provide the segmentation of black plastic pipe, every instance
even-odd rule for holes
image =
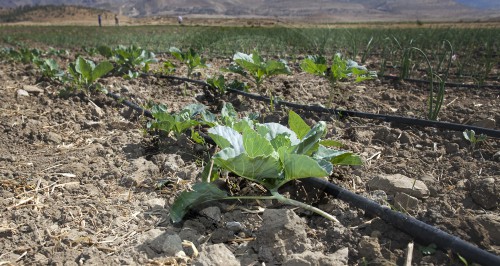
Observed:
[[[479,248],[469,243],[414,218],[392,210],[377,203],[338,186],[325,180],[317,178],[300,179],[305,183],[323,191],[330,195],[365,211],[365,212],[379,217],[388,223],[413,237],[423,243],[434,243],[442,249],[448,249],[456,253],[470,261],[474,261],[483,265],[500,265],[500,257]],[[153,118],[151,112],[113,93],[109,92],[106,94],[124,105],[133,109],[147,117]],[[207,134],[200,134],[209,144],[214,142]]]
[[[118,102],[126,106],[131,108],[141,114],[149,118],[153,118],[153,116],[151,112],[150,111],[143,108],[134,103],[127,100],[118,95],[108,91],[106,94],[108,96],[112,98]]]
[[[451,251],[463,257],[470,262],[475,262],[485,266],[490,265],[500,265],[500,257],[479,248],[457,237],[451,235],[437,228],[427,224],[414,218],[392,210],[388,207],[384,207],[373,201],[356,194],[343,188],[319,178],[300,179],[305,183],[323,191],[332,196],[348,203],[372,215],[378,216],[387,223],[408,234],[423,243],[429,244],[433,243],[443,249]]]
[[[333,114],[340,117],[345,117],[350,116],[384,121],[418,126],[438,128],[453,130],[458,131],[473,130],[478,134],[482,134],[496,138],[500,138],[500,131],[498,130],[454,123],[429,120],[405,117],[393,115],[377,114],[345,110],[341,110],[316,106],[303,105],[285,101],[275,101],[275,105],[282,105],[297,109],[302,109],[302,110]],[[267,97],[266,97],[237,90],[229,89],[230,92],[241,95],[245,97],[270,103],[272,101]]]
[[[384,121],[388,122],[412,125],[445,129],[457,131],[473,130],[477,134],[482,134],[496,138],[500,138],[500,130],[493,129],[455,123],[428,120],[392,115],[377,114],[362,112],[345,110],[341,110],[316,106],[305,105],[279,100],[274,100],[275,105],[282,105],[301,110],[332,114],[341,117],[345,117],[350,116]],[[255,94],[245,92],[240,90],[228,89],[228,92],[241,95],[248,98],[269,103],[271,102],[271,99],[267,97]],[[194,83],[202,86],[211,87],[208,83],[202,81],[179,77],[162,75],[157,75],[156,77]]]
[[[445,82],[445,86],[447,87],[462,88],[483,88],[500,89],[500,85],[486,84],[467,84],[461,83]],[[401,78],[397,76],[384,75],[381,77],[385,79],[396,80],[400,80],[413,83],[420,84],[430,84],[430,81],[417,79],[407,78],[401,79]],[[433,82],[436,86],[440,83],[435,81]]]

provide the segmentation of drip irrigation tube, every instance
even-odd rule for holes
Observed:
[[[305,183],[323,191],[332,196],[348,203],[368,213],[379,217],[389,224],[408,234],[418,240],[427,244],[433,243],[443,249],[448,249],[470,261],[474,261],[483,265],[500,265],[500,257],[479,248],[471,244],[423,222],[411,217],[382,206],[377,203],[327,181],[319,178],[300,179]],[[124,99],[120,96],[108,91],[107,95],[124,105],[131,108],[149,118],[153,118],[152,113],[148,110],[142,108],[134,103]],[[203,133],[201,136],[209,143],[213,143],[212,139]]]
[[[299,104],[286,101],[275,100],[275,105],[282,105],[297,109],[316,112],[333,114],[342,117],[350,116],[384,121],[388,122],[412,125],[445,129],[457,131],[474,130],[476,134],[482,134],[496,138],[500,138],[500,131],[493,129],[455,123],[435,121],[391,115],[377,114],[363,112],[335,109],[318,106],[312,106]],[[228,92],[241,95],[248,98],[269,103],[271,102],[271,99],[267,97],[238,90],[228,89]],[[162,75],[159,75],[155,77],[178,80],[192,83],[204,86],[211,87],[208,83],[202,81],[179,77]]]
[[[384,207],[373,201],[363,197],[343,188],[319,178],[306,178],[301,181],[323,191],[332,196],[348,203],[368,213],[379,217],[389,224],[408,234],[421,242],[428,244],[433,243],[443,249],[448,250],[448,249],[465,258],[470,262],[476,262],[482,265],[500,265],[500,257],[479,248],[457,237],[451,235],[439,229],[414,218],[392,210],[390,208]]]
[[[457,83],[445,82],[445,86],[447,87],[451,87],[458,88],[458,87],[463,88],[485,88],[500,89],[500,85],[486,84],[478,85],[480,84],[471,84]],[[401,79],[401,78],[397,76],[383,75],[384,76],[380,76],[385,79],[396,80],[401,80],[418,84],[430,84],[430,81],[417,79],[407,78]],[[435,81],[433,82],[436,86],[440,83]]]

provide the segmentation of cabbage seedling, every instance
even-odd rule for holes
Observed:
[[[332,63],[330,67],[328,67],[326,59],[322,56],[310,56],[302,61],[300,65],[303,71],[325,78],[329,81],[331,89],[329,103],[332,102],[334,94],[338,89],[338,82],[342,80],[346,80],[354,78],[354,82],[361,82],[367,80],[376,78],[377,76],[374,71],[368,71],[366,67],[358,65],[355,61],[343,58],[341,54],[337,53],[332,59]]]
[[[226,199],[274,199],[286,204],[297,206],[311,211],[337,222],[336,218],[319,209],[298,201],[287,198],[279,193],[278,189],[288,182],[301,178],[314,177],[327,177],[332,173],[334,165],[358,165],[362,163],[359,157],[349,152],[331,149],[323,145],[321,139],[326,133],[326,122],[320,122],[311,128],[294,111],[289,112],[289,128],[277,123],[254,124],[250,119],[243,119],[232,126],[217,125],[208,130],[209,135],[221,150],[212,157],[214,163],[211,167],[227,170],[238,176],[260,184],[270,192],[271,196],[229,196],[213,184],[208,182],[195,184],[192,191],[181,193],[171,208],[170,215],[173,222],[179,222],[191,207],[208,201]],[[205,173],[213,179],[211,173]]]
[[[113,50],[114,58],[117,65],[116,73],[122,75],[129,78],[133,78],[138,76],[137,67],[141,71],[145,72],[149,71],[149,64],[158,62],[154,53],[132,45],[128,47],[120,46]],[[105,57],[109,55],[109,51],[103,47],[100,47],[101,53],[104,53]]]
[[[259,54],[256,50],[251,54],[245,54],[240,52],[236,53],[233,57],[234,64],[226,68],[224,68],[221,70],[239,74],[246,78],[251,77],[251,79],[255,84],[258,91],[260,91],[261,86],[264,80],[272,76],[283,74],[289,75],[291,72],[285,60],[264,60]],[[274,110],[274,100],[272,90],[268,91],[268,95],[271,100],[271,110]]]
[[[470,142],[472,150],[474,150],[476,145],[486,140],[487,136],[482,134],[478,135],[477,136],[474,130],[465,130],[463,133],[464,138]]]
[[[50,58],[51,59],[40,59],[34,60],[34,64],[37,65],[40,70],[42,75],[41,79],[56,80],[61,80],[64,75],[64,71],[62,71],[59,67],[59,66],[55,60]]]
[[[264,60],[256,50],[251,54],[246,54],[239,52],[233,56],[233,60],[235,64],[226,69],[223,70],[239,74],[245,77],[251,76],[258,90],[265,79],[271,76],[282,74],[292,74],[289,68],[287,65],[286,61],[282,60]]]
[[[187,78],[189,79],[196,68],[204,68],[209,67],[205,64],[205,60],[201,58],[201,57],[196,51],[191,48],[186,52],[183,52],[179,49],[175,47],[170,47],[169,51],[174,57],[187,66]],[[186,95],[187,86],[188,86],[186,82],[185,85],[183,94]]]
[[[87,90],[93,88],[98,88],[101,86],[97,83],[95,83],[98,79],[110,72],[113,68],[113,66],[110,62],[106,61],[101,62],[96,65],[93,61],[78,57],[75,63],[70,63],[68,71],[72,78],[72,82],[79,88]]]

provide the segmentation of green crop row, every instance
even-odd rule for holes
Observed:
[[[245,28],[241,27],[173,26],[137,26],[100,28],[89,26],[2,26],[0,30],[0,35],[5,39],[31,42],[64,48],[72,48],[85,46],[116,45],[136,45],[158,52],[165,51],[172,46],[183,48],[191,48],[209,53],[212,56],[229,56],[236,50],[249,51],[256,49],[270,54],[327,53],[333,54],[342,50],[347,51],[349,55],[362,55],[371,39],[371,51],[382,51],[384,47],[388,47],[412,44],[423,50],[433,50],[438,51],[442,41],[446,40],[450,41],[457,51],[483,55],[492,50],[498,53],[500,30],[492,28],[382,28],[378,29],[370,28],[329,28],[259,27]]]

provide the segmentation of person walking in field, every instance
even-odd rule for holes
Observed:
[[[182,24],[183,20],[182,16],[178,16],[178,24]]]
[[[115,17],[115,26],[119,26],[119,20],[117,15],[115,15],[114,19]]]
[[[101,14],[98,14],[98,21],[99,27],[102,27],[102,19]]]

